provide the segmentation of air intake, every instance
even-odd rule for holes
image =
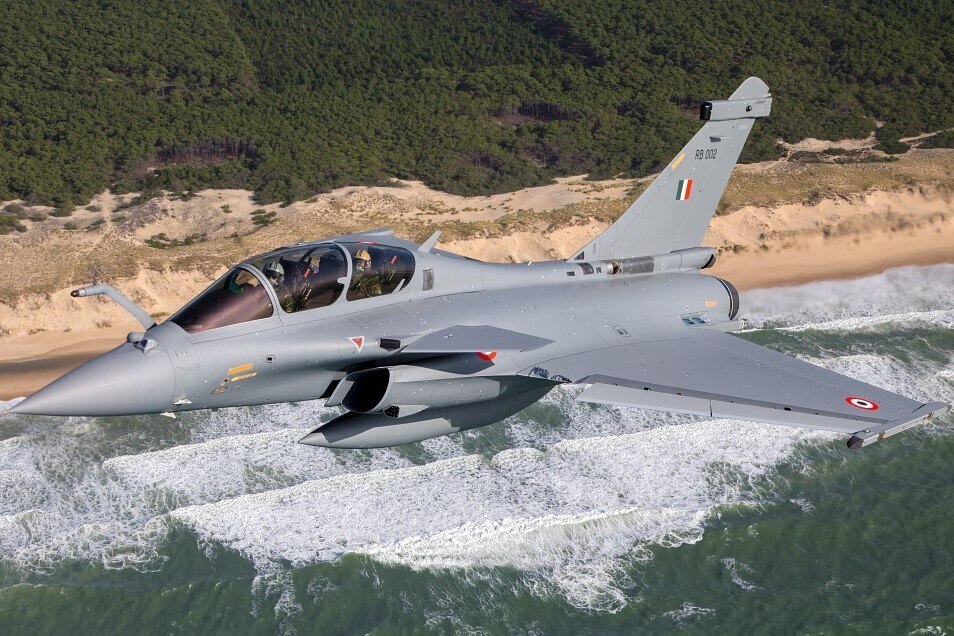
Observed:
[[[738,314],[740,307],[740,299],[738,290],[730,283],[720,278],[717,278],[727,291],[729,297],[730,303],[728,317],[732,321]]]

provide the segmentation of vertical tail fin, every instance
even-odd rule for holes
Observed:
[[[624,258],[666,253],[699,245],[713,215],[755,119],[769,116],[772,101],[767,84],[758,78],[750,77],[726,100],[704,102],[699,115],[706,123],[623,215],[604,232],[572,256],[571,260]]]

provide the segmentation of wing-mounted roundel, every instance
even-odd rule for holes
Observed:
[[[859,397],[853,396],[846,396],[845,401],[850,405],[861,410],[874,411],[879,410],[879,405],[874,401]]]

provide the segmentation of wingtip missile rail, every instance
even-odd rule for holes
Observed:
[[[898,418],[886,423],[858,431],[851,436],[846,445],[851,449],[859,449],[933,419],[942,417],[950,411],[951,405],[940,402],[932,402],[923,405],[914,411],[910,416]]]

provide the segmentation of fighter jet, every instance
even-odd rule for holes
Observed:
[[[770,114],[772,99],[766,83],[752,76],[727,99],[702,103],[700,129],[617,222],[566,260],[514,264],[481,262],[436,249],[439,232],[420,245],[379,230],[284,247],[239,263],[161,325],[112,287],[100,285],[74,290],[73,297],[107,294],[128,309],[144,325],[121,345],[61,377],[8,411],[23,414],[102,416],[164,413],[321,399],[345,412],[311,431],[300,442],[323,447],[364,448],[398,445],[493,424],[525,408],[561,384],[584,385],[576,400],[835,431],[849,435],[849,448],[865,446],[949,411],[947,403],[922,403],[747,342],[729,333],[740,329],[738,293],[733,284],[702,272],[716,260],[715,250],[699,245],[754,123]]]

